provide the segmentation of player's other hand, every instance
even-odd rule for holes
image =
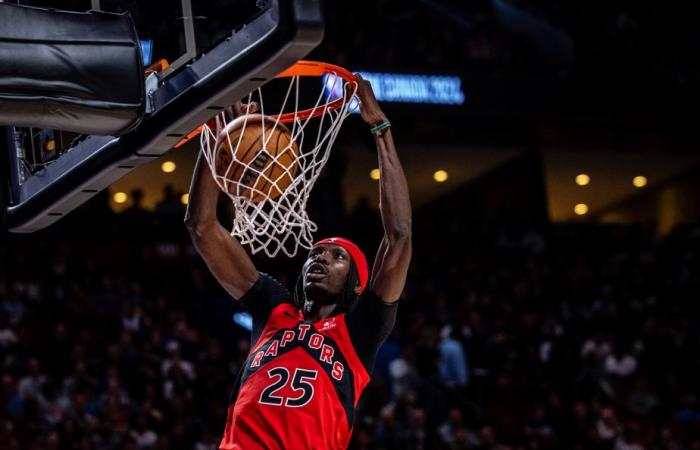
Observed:
[[[359,98],[361,115],[364,121],[373,127],[387,120],[385,115],[379,106],[369,81],[363,79],[361,75],[356,73],[355,75],[357,78],[358,86],[356,94]]]
[[[250,104],[244,103],[241,101],[237,101],[230,107],[226,109],[227,116],[230,116],[230,119],[240,117],[248,113],[255,113],[259,110],[259,106],[257,102],[251,102]]]

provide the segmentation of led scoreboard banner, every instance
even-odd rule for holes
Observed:
[[[465,101],[465,95],[462,89],[460,77],[454,76],[424,75],[366,72],[357,72],[370,82],[378,101],[388,102],[445,105],[452,105],[456,106],[463,105]],[[336,83],[335,75],[330,74],[323,77],[326,95],[331,101],[342,96],[341,87],[343,83]],[[354,112],[358,112],[357,98],[353,98],[350,109]]]

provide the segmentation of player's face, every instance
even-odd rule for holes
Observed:
[[[351,258],[350,254],[343,248],[337,245],[331,244],[320,244],[311,250],[303,268],[303,273],[304,291],[315,300],[325,298],[336,300],[342,293],[345,287],[350,268]]]

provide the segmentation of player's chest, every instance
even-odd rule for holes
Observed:
[[[250,355],[247,363],[249,370],[254,370],[270,362],[296,350],[303,352],[314,360],[321,366],[327,368],[333,377],[337,380],[341,378],[347,364],[344,355],[346,348],[349,344],[347,334],[343,332],[342,316],[335,316],[319,322],[313,323],[301,319],[293,310],[287,314],[276,314],[271,317],[260,338]]]

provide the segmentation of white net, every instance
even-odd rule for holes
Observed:
[[[280,111],[284,112],[293,97],[293,119],[285,125],[280,122],[280,115],[266,117],[261,88],[247,98],[248,110],[239,118],[233,121],[225,112],[216,116],[216,130],[205,124],[200,135],[201,147],[216,183],[233,202],[235,214],[231,233],[244,245],[248,245],[253,254],[264,251],[267,256],[274,258],[280,251],[292,258],[300,247],[310,249],[317,226],[307,215],[306,206],[312,189],[329,157],[331,148],[345,119],[350,115],[350,105],[357,88],[356,83],[349,83],[340,76],[330,73],[325,78],[325,92],[349,92],[335,99],[330,95],[324,100],[324,88],[309,111],[312,117],[300,113],[300,76],[291,77]],[[262,135],[253,155],[247,149],[238,153],[248,128]],[[255,100],[259,103],[261,118],[252,118],[250,107]],[[291,136],[286,145],[279,145],[280,138],[272,139],[280,133],[290,132]]]

